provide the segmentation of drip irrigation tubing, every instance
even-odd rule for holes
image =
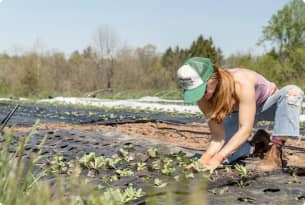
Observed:
[[[288,148],[286,149],[294,150],[298,151],[303,152],[305,153],[305,148],[299,147],[288,145],[284,145],[283,148]]]

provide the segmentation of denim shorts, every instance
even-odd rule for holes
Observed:
[[[286,136],[296,138],[300,138],[300,126],[299,126],[303,100],[304,98],[304,92],[298,87],[294,85],[288,85],[275,92],[272,96],[271,96],[263,103],[257,107],[256,112],[254,124],[254,127],[258,121],[273,121],[274,125],[273,129],[272,136]],[[226,117],[224,121],[224,127],[226,132],[225,143],[227,143],[231,138],[238,130],[239,125],[238,118],[238,112],[234,112]],[[238,159],[239,158],[248,156],[251,149],[251,144],[247,141],[234,153],[225,160],[230,163]],[[299,91],[300,95],[288,95],[289,90],[294,90]]]

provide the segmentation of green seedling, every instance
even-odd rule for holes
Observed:
[[[130,151],[134,150],[134,145],[131,143],[127,143],[129,144],[124,144],[123,147],[125,150]]]
[[[100,157],[95,157],[94,160],[93,160],[89,162],[89,168],[97,170],[101,168],[105,167],[106,163],[106,161],[104,157],[102,156],[98,156]]]
[[[123,160],[128,162],[133,160],[133,157],[131,156],[129,156],[129,152],[126,150],[121,148],[118,152],[119,155]]]
[[[173,160],[168,158],[166,158],[161,162],[163,162],[163,166],[161,170],[161,173],[168,176],[173,174],[176,170],[176,169],[173,163]]]
[[[174,154],[175,158],[175,162],[176,161],[178,162],[178,166],[181,167],[186,167],[190,160],[187,158],[186,159],[186,154],[184,152],[180,151],[180,152]]]
[[[82,157],[81,157],[79,161],[81,165],[83,165],[88,168],[89,168],[89,163],[95,159],[95,154],[96,153],[92,152],[88,154],[86,154]]]
[[[96,113],[89,111],[88,115],[90,116],[88,117],[93,116],[96,114]],[[76,115],[77,117],[77,114]]]
[[[121,161],[123,160],[119,159],[106,158],[105,162],[106,160],[106,165],[107,167],[112,169],[116,169],[116,166],[121,163]]]
[[[101,156],[97,157],[96,158],[95,153],[91,152],[91,153],[85,155],[79,160],[80,164],[88,168],[88,169],[92,169],[97,170],[102,168],[105,167],[106,163],[106,161],[105,157]]]
[[[160,160],[155,160],[157,161],[153,161],[151,165],[151,168],[154,170],[159,170],[161,168],[160,164]]]
[[[128,168],[124,168],[126,169],[116,170],[117,175],[118,173],[120,177],[127,176],[133,176],[134,172],[133,174],[133,171]]]
[[[53,158],[53,160],[49,162],[50,166],[52,172],[57,173],[63,174],[67,172],[68,170],[68,166],[65,164],[63,156],[57,155],[56,154]]]
[[[246,168],[246,167],[243,166],[239,164],[237,164],[236,163],[235,168],[239,173],[240,176],[248,178],[249,177],[249,173]]]
[[[117,117],[115,114],[111,113],[109,117],[111,119],[116,119]]]
[[[144,162],[138,162],[137,164],[136,162],[136,167],[137,171],[140,171],[145,169],[147,164]]]
[[[153,148],[149,148],[147,151],[148,155],[152,158],[153,158],[157,157],[158,151],[158,149],[154,147]]]
[[[185,161],[186,159],[186,153],[185,153],[181,151],[178,152],[173,155],[175,156],[177,161]]]
[[[232,171],[231,166],[225,166],[225,170],[227,173],[231,173]]]
[[[87,200],[88,204],[109,204],[115,205],[124,204],[137,199],[145,195],[145,193],[141,190],[143,189],[135,189],[134,187],[130,186],[129,186],[122,192],[120,189],[116,188],[117,189],[110,188],[106,189],[106,191],[100,197],[98,200],[96,198],[92,197]]]
[[[123,201],[124,203],[135,200],[145,195],[145,192],[142,191],[142,189],[137,189],[132,186],[132,184],[130,184],[125,190],[123,194]]]
[[[112,175],[110,178],[110,182],[113,182],[118,180],[118,176],[116,175]]]
[[[101,114],[101,119],[107,121],[108,119],[107,115],[103,114],[102,116]]]
[[[245,167],[241,165],[237,164],[236,163],[235,168],[239,173],[239,174],[241,177],[238,181],[237,179],[237,184],[238,184],[240,188],[244,188],[247,184],[245,184],[245,181],[250,178],[250,174],[247,170],[246,167]]]

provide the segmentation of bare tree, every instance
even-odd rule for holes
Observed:
[[[106,88],[111,89],[112,87],[112,82],[114,74],[115,61],[115,57],[118,46],[118,37],[116,33],[112,28],[107,25],[101,25],[97,30],[93,37],[94,43],[93,47],[97,53],[98,59],[97,65],[98,63],[98,69],[97,73],[100,79],[105,82],[104,84]]]

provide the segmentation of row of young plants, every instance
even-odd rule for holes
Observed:
[[[40,103],[36,104],[35,102],[30,103],[28,102],[22,102],[14,101],[16,102],[2,103],[2,110],[7,110],[7,112],[17,103],[21,105],[18,109],[16,115],[26,116],[31,117],[45,119],[54,119],[79,122],[88,122],[88,120],[99,121],[110,121],[114,120],[118,121],[131,120],[148,120],[154,115],[162,115],[172,117],[174,118],[179,117],[186,119],[197,119],[202,117],[201,113],[194,114],[186,113],[182,114],[177,111],[171,112],[166,111],[155,108],[153,109],[148,107],[144,109],[139,107],[135,108],[129,107],[98,107],[88,106],[72,105],[52,103]]]
[[[144,177],[147,186],[150,185],[148,181],[152,179],[154,188],[164,188],[168,186],[172,176],[174,180],[178,181],[178,173],[174,174],[176,169],[172,159],[168,157],[157,162],[158,152],[156,148],[152,148],[147,151],[147,159],[140,162],[135,162],[130,153],[133,149],[132,145],[126,146],[119,150],[117,158],[101,156],[96,156],[95,153],[89,153],[78,159],[67,161],[62,156],[58,155],[53,156],[47,163],[40,163],[42,158],[41,152],[33,153],[29,159],[24,157],[25,147],[35,132],[33,131],[29,136],[18,139],[18,147],[15,153],[10,153],[9,149],[14,143],[14,138],[13,134],[1,135],[2,141],[0,152],[0,203],[16,205],[23,204],[87,204],[91,205],[96,204],[122,204],[148,196],[147,192],[141,187],[136,187],[130,183],[126,186],[114,187],[111,183],[118,181],[122,178],[132,176],[136,172],[142,171],[148,169],[155,170],[169,178],[156,178]],[[187,162],[183,162],[184,154],[178,153],[176,158],[181,165]],[[97,175],[110,171],[113,175]],[[46,139],[46,136],[39,146],[41,150]],[[154,199],[149,204],[158,204]],[[97,177],[99,183],[93,183]]]
[[[76,161],[64,162],[63,156],[55,156],[53,160],[49,163],[49,168],[54,172],[64,174],[71,174],[70,169],[71,167],[75,167],[75,163],[79,165],[78,175],[82,173],[88,177],[99,177],[105,186],[100,186],[100,188],[110,187],[115,182],[126,177],[140,176],[142,184],[148,184],[152,186],[152,188],[164,190],[164,188],[170,187],[172,183],[170,182],[178,183],[182,181],[192,180],[198,177],[202,177],[209,181],[213,182],[217,179],[221,179],[222,175],[219,175],[217,171],[212,174],[203,171],[203,167],[201,165],[196,159],[187,157],[185,153],[181,152],[160,156],[156,147],[149,148],[144,157],[137,161],[133,154],[134,148],[132,144],[128,144],[119,150],[116,158],[101,156],[96,156],[93,152],[85,155]],[[253,177],[253,173],[249,171],[243,166],[239,164],[237,164],[232,167],[228,164],[223,171],[225,171],[232,178],[233,182],[241,188],[244,188],[249,185]],[[210,190],[210,192],[217,195],[221,195],[228,191],[228,187],[220,187],[222,188]],[[135,197],[137,194],[136,189],[134,189]]]
[[[142,171],[141,178],[147,182],[153,184],[148,180],[152,180],[156,188],[163,188],[167,183],[158,178],[153,178],[153,175],[159,175],[166,179],[172,178],[176,180],[182,179],[191,179],[195,177],[195,173],[203,172],[202,165],[194,158],[188,158],[185,153],[181,152],[167,155],[163,157],[159,156],[158,149],[154,147],[148,149],[146,154],[141,159],[137,160],[132,152],[133,148],[132,143],[127,146],[118,150],[117,157],[112,157],[98,156],[93,152],[87,154],[78,159],[67,161],[61,156],[54,156],[47,164],[46,169],[52,173],[67,174],[71,175],[74,170],[78,174],[83,174],[89,177],[101,177],[104,183],[109,184],[122,178],[123,177],[128,177],[138,175]],[[209,179],[210,174],[206,172],[201,175]],[[189,164],[193,164],[192,168],[188,168]],[[78,165],[78,169],[73,169]],[[108,174],[112,172],[112,175]]]
[[[168,192],[175,193],[182,193],[174,188],[186,186],[180,184],[190,184],[196,181],[200,181],[204,187],[199,193],[206,192],[206,183],[221,179],[224,173],[232,177],[233,182],[240,188],[244,188],[250,184],[254,174],[241,165],[227,166],[221,170],[217,171],[212,174],[203,171],[201,164],[194,158],[187,157],[185,153],[181,152],[170,154],[161,154],[157,147],[149,148],[139,159],[133,144],[126,144],[119,149],[116,155],[110,157],[106,156],[97,156],[96,153],[88,153],[79,158],[68,161],[61,155],[54,155],[45,163],[41,163],[42,156],[40,152],[33,153],[29,160],[24,157],[24,150],[31,137],[35,132],[33,131],[29,136],[18,140],[18,150],[13,154],[9,152],[9,147],[13,144],[14,138],[12,134],[0,137],[7,138],[1,145],[0,156],[0,203],[5,204],[100,204],[122,204],[141,199],[147,201],[151,202],[146,204],[158,204],[158,195],[167,196]],[[209,190],[209,192],[217,195],[221,195],[230,191],[226,185],[221,187]],[[137,178],[131,182],[133,183],[121,184],[129,178]],[[296,175],[291,183],[300,183]],[[42,151],[46,137],[39,146]],[[187,195],[193,196],[191,192],[187,192]],[[152,200],[153,196],[157,199]]]

